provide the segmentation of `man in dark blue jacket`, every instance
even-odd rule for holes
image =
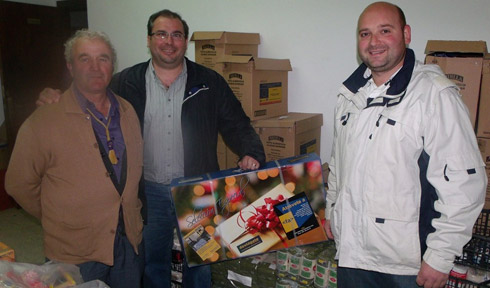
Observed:
[[[187,49],[189,29],[185,21],[177,14],[168,10],[162,10],[150,16],[147,27],[148,31],[147,44],[152,56],[150,60],[126,69],[115,75],[111,83],[111,89],[131,103],[136,111],[142,127],[144,142],[144,189],[147,205],[147,224],[144,229],[145,258],[146,262],[144,282],[145,287],[170,287],[171,250],[173,242],[173,231],[176,220],[170,192],[170,181],[177,177],[198,175],[219,170],[216,152],[218,132],[222,135],[225,142],[240,158],[238,166],[243,169],[257,169],[266,159],[261,141],[251,125],[238,100],[224,79],[216,72],[189,60],[184,56]],[[188,269],[184,264],[183,282],[185,287],[211,287],[210,266],[201,266]],[[39,102],[51,102],[48,98],[41,95]]]

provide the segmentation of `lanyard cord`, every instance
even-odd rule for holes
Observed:
[[[100,120],[87,108],[87,110],[92,116],[94,120],[95,120],[105,128],[105,130],[107,142],[109,152],[108,155],[110,160],[113,165],[117,164],[118,162],[114,149],[113,144],[113,142],[110,137],[109,130],[109,126],[111,121],[111,117],[109,116],[107,125],[106,125]]]

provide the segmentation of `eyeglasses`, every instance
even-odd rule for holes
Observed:
[[[170,36],[173,40],[177,41],[181,41],[184,40],[185,37],[183,33],[179,32],[167,33],[169,32],[163,31],[159,31],[157,32],[151,33],[150,36],[155,36],[160,40],[168,39]]]

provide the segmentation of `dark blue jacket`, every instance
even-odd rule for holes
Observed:
[[[219,170],[216,151],[217,147],[217,137],[219,132],[230,149],[242,158],[247,155],[252,157],[262,164],[266,161],[263,147],[259,137],[251,125],[250,120],[243,111],[240,103],[222,76],[210,69],[186,59],[187,71],[187,80],[181,117],[184,148],[184,176],[195,176]],[[136,111],[143,131],[146,96],[146,89],[145,74],[150,61],[147,61],[126,69],[114,75],[111,84],[111,89],[116,93],[131,103]]]

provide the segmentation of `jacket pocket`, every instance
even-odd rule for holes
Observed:
[[[373,261],[377,264],[394,269],[405,269],[409,268],[418,270],[421,260],[421,253],[418,229],[418,222],[414,221],[403,221],[366,217],[364,221],[365,229],[363,229],[364,233],[364,248],[369,257],[365,260]]]
[[[94,239],[96,235],[94,235],[94,231],[92,225],[88,223],[84,224],[78,224],[63,222],[61,222],[60,225],[62,235],[60,241],[60,247],[64,254],[72,256],[84,257],[92,254],[95,250]],[[64,235],[69,236],[64,238]]]
[[[381,134],[386,137],[386,134],[391,135],[391,138],[385,138],[389,141],[385,142],[389,145],[400,145],[398,143],[414,148],[415,147],[421,147],[423,144],[421,135],[419,135],[420,129],[420,117],[414,117],[413,115],[421,112],[411,112],[401,111],[395,108],[396,109],[388,109],[381,112],[376,124]]]
[[[480,200],[482,193],[478,193],[483,176],[480,174],[485,173],[484,164],[480,154],[476,152],[474,153],[464,153],[447,157],[438,164],[441,170],[442,177],[437,177],[437,175],[433,175],[433,179],[439,179],[439,185],[444,191],[444,202],[449,205],[464,205],[473,203]]]
[[[476,173],[476,168],[484,167],[485,165],[482,160],[480,155],[473,155],[470,153],[466,153],[458,155],[451,156],[446,158],[446,163],[445,172],[444,176],[447,176],[444,178],[449,178],[451,176],[454,180],[458,180],[462,177],[466,178],[466,175],[471,175]]]
[[[418,162],[423,145],[422,138],[418,136],[418,126],[403,115],[399,115],[390,111],[383,111],[375,123],[376,127],[369,141],[370,148],[367,156],[364,183],[364,199],[368,216],[375,218],[388,219],[400,221],[418,221],[421,191],[420,182],[420,173]]]

